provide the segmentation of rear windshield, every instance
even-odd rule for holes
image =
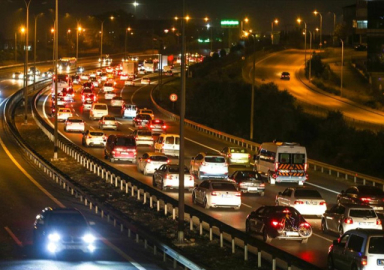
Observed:
[[[90,135],[95,136],[102,136],[105,134],[101,132],[90,132]]]
[[[174,144],[178,145],[179,143],[179,137],[175,137],[171,136],[170,137],[166,137],[165,139],[165,143],[168,144]]]
[[[152,136],[151,132],[149,131],[138,131],[138,135],[145,136]]]
[[[114,97],[113,100],[122,100],[122,97]]]
[[[296,190],[295,193],[295,197],[298,198],[317,198],[321,199],[322,197],[318,191],[316,190],[305,189],[301,190]]]
[[[284,164],[304,164],[305,162],[305,154],[300,154],[284,153],[280,153],[279,156],[279,163]]]
[[[136,144],[135,145],[135,140],[132,138],[122,137],[118,137],[117,139],[116,146],[135,146]]]
[[[211,163],[225,163],[225,158],[223,157],[205,157],[205,161]]]
[[[214,190],[229,191],[237,191],[237,189],[235,185],[230,183],[212,183],[212,187]]]
[[[373,236],[372,238],[371,236],[369,243],[369,247],[368,252],[371,254],[384,254],[384,236]]]
[[[107,106],[105,105],[95,105],[95,107],[94,108],[98,110],[107,110]]]
[[[69,122],[80,123],[84,121],[81,119],[68,119]]]
[[[163,120],[155,120],[151,123],[155,124],[159,124],[162,125],[163,124]]]
[[[246,149],[242,148],[230,148],[230,152],[233,153],[248,153],[248,151]]]
[[[165,156],[151,156],[150,159],[154,161],[166,161],[169,159]]]
[[[106,120],[110,120],[115,121],[115,117],[111,116],[107,116],[103,118]]]
[[[351,209],[349,213],[349,216],[354,217],[368,218],[372,218],[376,217],[374,210],[366,209]]]
[[[152,111],[150,110],[142,110],[141,113],[145,113],[152,114]]]
[[[151,116],[149,115],[142,115],[144,114],[140,115],[140,118],[144,120],[151,120]]]
[[[169,172],[172,173],[178,173],[179,171],[179,166],[173,165],[171,166],[169,166]],[[184,173],[189,173],[189,171],[187,167],[184,168]]]
[[[239,175],[239,179],[247,179],[254,180],[259,179],[259,178],[258,174],[254,171],[244,171],[238,174]]]

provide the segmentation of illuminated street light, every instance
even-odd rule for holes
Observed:
[[[272,46],[274,43],[273,40],[274,42],[274,37],[273,32],[274,24],[276,24],[277,25],[279,21],[276,19],[275,20],[271,22],[271,42]]]
[[[36,74],[36,51],[37,43],[36,39],[37,33],[37,20],[39,16],[43,15],[43,13],[39,13],[41,14],[36,15],[34,19],[35,19],[34,30],[34,68],[33,85],[33,89],[35,92]]]
[[[208,16],[207,18],[206,16],[204,19],[205,22],[208,22],[209,20]]]
[[[299,18],[298,17],[297,21],[300,25],[301,23],[302,22],[303,22],[305,26],[305,47],[304,45],[305,53],[305,68],[306,66],[306,46],[307,48],[306,43],[307,33],[306,35],[307,31],[307,26],[306,22],[303,21]]]
[[[80,32],[84,29],[80,26],[78,26],[76,30],[77,30],[76,35],[76,64],[78,60],[78,45],[79,47],[78,42],[79,32],[82,33]]]
[[[26,7],[26,19],[25,38],[25,56],[24,73],[24,77],[25,97],[25,110],[24,123],[27,124],[28,102],[28,80],[27,76],[28,66],[28,48],[29,42],[28,38],[29,30],[29,8],[31,1],[32,0],[24,0]]]
[[[129,31],[130,33],[132,29],[129,27],[128,27],[125,32],[125,48],[124,46],[125,49],[124,54],[125,60],[127,56],[126,57],[127,43],[127,34]]]
[[[139,4],[139,3],[135,1],[135,2],[132,3],[134,7],[135,11],[135,17],[136,15],[136,8]]]
[[[316,15],[319,15],[320,17],[320,50],[322,47],[322,22],[323,22],[322,18],[322,14],[319,12],[315,10],[313,13]]]

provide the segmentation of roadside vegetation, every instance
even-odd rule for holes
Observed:
[[[259,143],[275,140],[294,141],[306,146],[309,158],[358,172],[379,177],[384,177],[381,158],[384,148],[384,132],[382,131],[376,133],[368,130],[357,130],[349,125],[345,121],[342,113],[333,111],[328,113],[327,117],[319,117],[304,113],[302,109],[288,92],[277,88],[276,84],[270,83],[255,87],[254,140]],[[186,108],[186,118],[210,127],[249,140],[250,126],[251,87],[242,79],[242,69],[246,62],[241,57],[230,53],[227,57],[208,58],[202,63],[191,66],[193,77],[187,79]],[[154,96],[160,105],[177,114],[179,110],[179,100],[173,105],[169,100],[170,93],[180,94],[180,84],[179,79],[162,86],[162,92],[156,91]]]

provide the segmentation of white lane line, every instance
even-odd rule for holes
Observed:
[[[195,141],[186,137],[185,138],[185,139],[190,141],[194,143],[204,147],[206,148],[217,152],[220,153],[220,151],[216,149],[212,148],[208,146]]]
[[[148,85],[143,85],[145,86],[142,86],[135,90],[131,97],[131,103],[134,104],[133,99],[136,93],[143,88],[147,86]]]
[[[332,243],[334,241],[332,240],[331,240],[318,234],[314,233],[312,234],[322,239]]]
[[[123,125],[123,123],[119,121],[116,122],[120,125]]]
[[[8,227],[4,227],[4,228],[8,233],[11,237],[16,243],[19,247],[23,247],[23,244],[22,243],[16,236]]]
[[[92,126],[90,126],[90,129],[94,130],[95,128]]]
[[[243,203],[241,204],[247,207],[252,209],[253,207],[249,205]]]
[[[318,188],[321,189],[328,191],[335,194],[339,194],[341,192],[334,191],[330,189],[314,184],[306,181],[305,185],[306,183],[306,185],[310,185]]]

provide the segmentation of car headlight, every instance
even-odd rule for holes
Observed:
[[[52,233],[48,235],[48,239],[51,241],[55,242],[59,241],[61,237],[60,236],[60,235],[56,233]]]
[[[85,241],[87,243],[93,243],[95,241],[95,237],[91,234],[87,234],[83,236],[83,241]]]

